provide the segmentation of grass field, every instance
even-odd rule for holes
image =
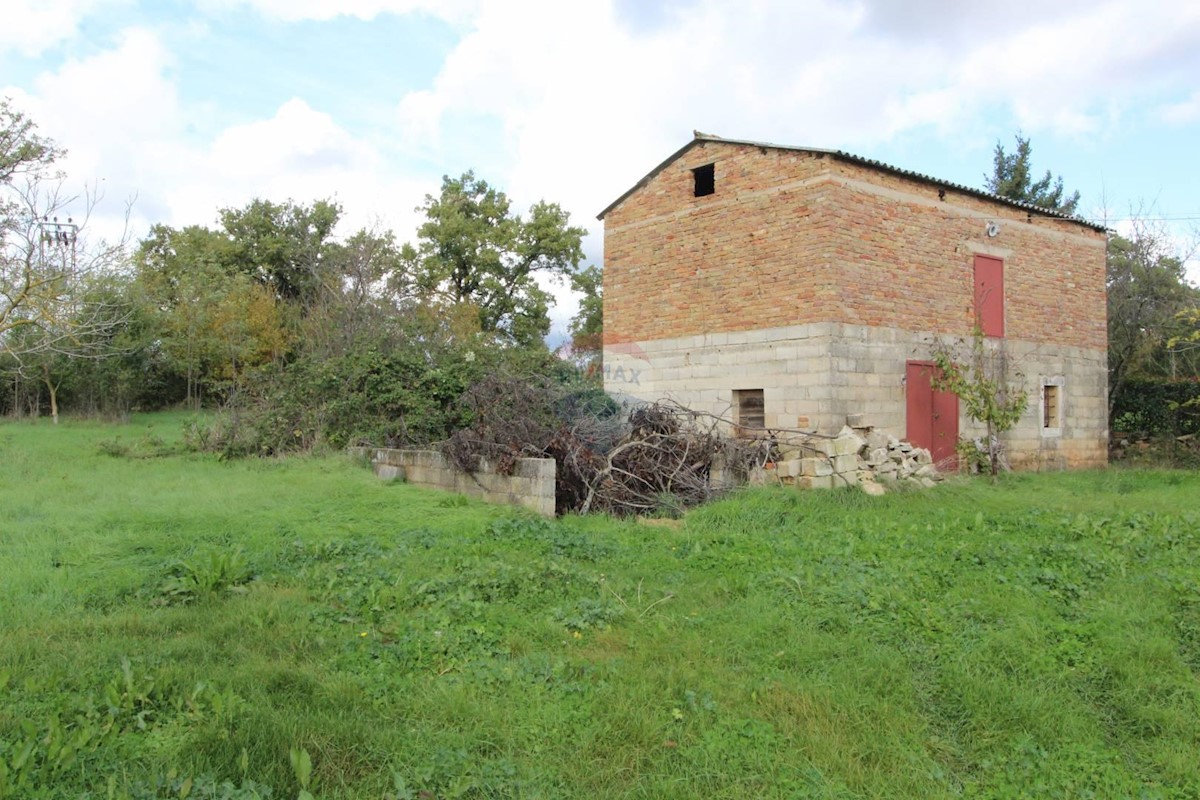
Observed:
[[[206,798],[505,798],[1200,797],[1200,473],[1124,472],[1008,477],[1000,486],[953,482],[930,492],[872,498],[853,492],[752,491],[693,512],[676,528],[595,518],[545,521],[378,479],[341,456],[231,462],[173,452],[183,417],[161,414],[120,426],[0,424],[0,798]]]

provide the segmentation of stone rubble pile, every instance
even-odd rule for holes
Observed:
[[[796,454],[762,470],[751,476],[751,483],[778,483],[799,488],[825,489],[843,486],[855,486],[870,494],[884,494],[886,485],[899,483],[926,488],[934,487],[943,478],[934,465],[929,451],[868,427],[853,428],[847,425],[833,438],[811,438],[804,442]]]

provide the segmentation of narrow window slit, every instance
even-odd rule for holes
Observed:
[[[737,390],[733,391],[734,399],[734,404],[736,435],[742,438],[756,438],[764,435],[765,427],[765,407],[763,389],[753,389],[751,390]]]
[[[1043,385],[1043,429],[1052,429],[1061,427],[1060,418],[1060,387],[1056,385]]]
[[[694,183],[694,197],[700,197],[711,195],[715,193],[715,164],[711,163],[693,169]]]

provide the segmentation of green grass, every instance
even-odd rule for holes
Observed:
[[[854,492],[752,491],[690,513],[677,529],[598,518],[547,521],[374,478],[364,466],[341,456],[230,462],[176,452],[182,416],[156,414],[124,426],[0,424],[0,797],[297,797],[305,754],[313,766],[307,788],[318,798],[1199,797],[1200,784],[1200,474],[1124,471],[1006,478],[997,488],[976,481],[874,499]]]

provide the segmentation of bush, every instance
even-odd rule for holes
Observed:
[[[230,457],[273,454],[363,444],[391,447],[429,445],[470,424],[471,410],[458,402],[468,387],[488,374],[516,372],[548,376],[571,368],[543,349],[529,350],[505,347],[473,337],[432,339],[412,330],[409,335],[363,341],[339,354],[305,353],[286,365],[267,367],[248,377],[221,414],[189,430],[190,446]],[[598,402],[587,398],[572,402]]]
[[[1161,379],[1138,379],[1126,381],[1114,406],[1110,426],[1115,431],[1142,433],[1152,436],[1175,436],[1200,433],[1200,380],[1176,381]]]

